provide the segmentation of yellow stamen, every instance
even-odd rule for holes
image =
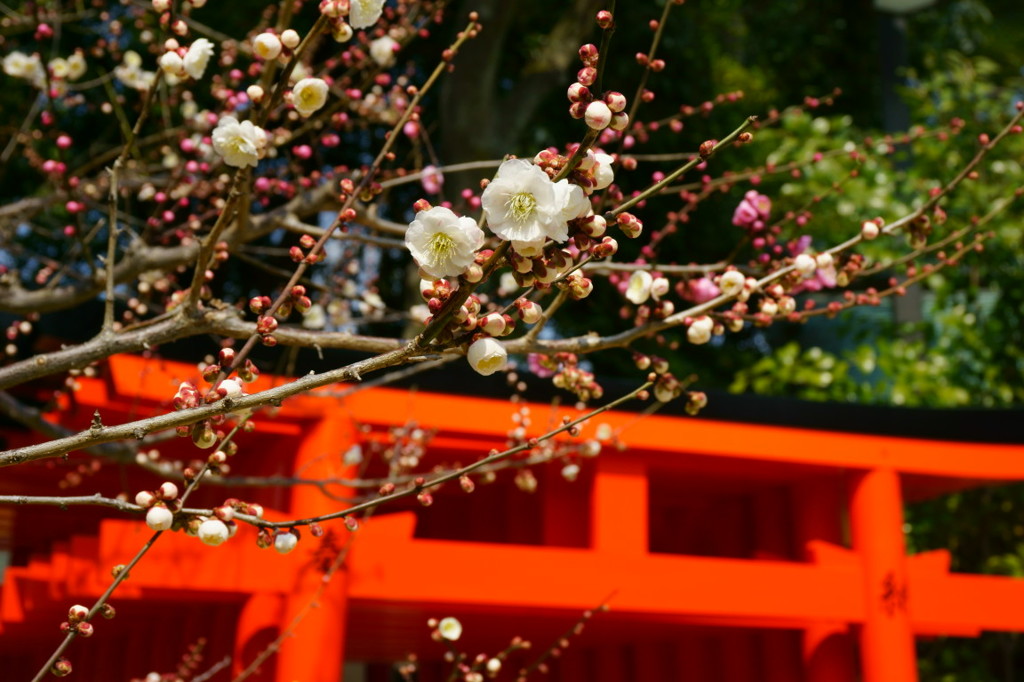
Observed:
[[[511,196],[506,203],[506,215],[507,217],[520,223],[524,222],[530,218],[534,212],[537,203],[535,198],[532,194],[525,192],[521,192]]]

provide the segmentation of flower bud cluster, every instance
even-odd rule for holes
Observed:
[[[556,387],[564,389],[575,394],[578,399],[585,402],[594,399],[600,399],[603,395],[603,387],[598,384],[593,373],[579,367],[578,357],[572,353],[558,353],[551,356],[534,356],[540,367],[552,373],[552,382]]]
[[[156,491],[139,491],[135,497],[135,504],[147,510],[145,521],[148,527],[155,531],[163,531],[171,528],[174,521],[174,513],[180,510],[182,504],[178,498],[178,486],[172,482],[166,480]]]
[[[591,89],[597,78],[599,59],[598,47],[590,43],[580,47],[579,54],[583,66],[577,74],[577,80],[568,87],[567,96],[570,102],[569,114],[576,119],[584,119],[590,129],[599,131],[609,128],[616,131],[625,130],[629,123],[629,117],[625,111],[628,101],[622,93],[611,91],[603,93],[600,98],[595,97]]]
[[[192,382],[187,381],[180,383],[179,388],[174,397],[172,403],[175,409],[178,410],[193,408],[199,405],[201,400],[200,394],[196,386]]]

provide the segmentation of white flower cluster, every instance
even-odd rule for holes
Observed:
[[[657,300],[669,292],[670,285],[667,279],[663,277],[653,277],[647,270],[637,270],[630,277],[625,294],[626,298],[635,305],[640,305],[644,303],[652,296]]]
[[[142,70],[142,58],[136,51],[127,51],[124,55],[122,64],[114,68],[114,75],[127,87],[141,91],[148,91],[154,81],[156,76],[155,72]]]
[[[262,156],[265,152],[267,144],[267,136],[264,130],[249,121],[240,122],[232,116],[224,116],[219,121],[211,136],[214,149],[224,160],[227,165],[240,168],[248,166],[255,167]]]
[[[319,7],[321,13],[330,18],[339,21],[347,13],[348,23],[352,29],[364,29],[372,27],[381,17],[386,0],[351,0],[347,3],[340,0],[321,0]]]
[[[180,50],[169,50],[160,57],[159,64],[165,75],[167,82],[173,85],[189,77],[198,80],[202,78],[214,51],[214,46],[212,42],[204,38],[199,38],[182,54]]]
[[[562,179],[556,182],[537,164],[523,159],[511,159],[503,162],[481,195],[481,203],[488,226],[495,235],[510,242],[517,255],[528,259],[542,256],[547,242],[563,243],[569,239],[569,222],[593,215],[585,188]],[[484,245],[484,233],[473,219],[458,216],[447,207],[434,207],[419,212],[406,231],[405,242],[424,274],[438,278],[464,275],[472,281],[472,267],[479,273],[480,267],[474,264],[477,251]],[[485,334],[471,343],[467,351],[467,359],[474,371],[486,376],[504,369],[508,359],[507,349],[495,337],[507,332],[506,323],[501,315],[493,314],[479,319],[479,330]],[[608,186],[612,182],[611,156],[589,152],[583,159],[584,172],[594,179],[588,183],[590,191]],[[529,324],[540,318],[540,307],[534,305],[521,309],[520,317]],[[651,293],[648,284],[645,297]]]
[[[86,73],[86,63],[82,53],[77,51],[65,59],[60,57],[52,59],[44,66],[38,53],[26,54],[18,51],[14,51],[6,55],[3,59],[2,67],[5,74],[28,81],[37,88],[46,88],[48,71],[50,79],[50,86],[59,92],[63,92],[67,82],[78,80]]]

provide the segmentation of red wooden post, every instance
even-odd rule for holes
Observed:
[[[907,575],[904,549],[902,500],[899,477],[894,470],[880,468],[853,476],[850,502],[851,524],[854,549],[860,556],[864,568],[866,608],[864,625],[861,630],[861,662],[865,682],[917,682],[914,638],[907,606]]]
[[[591,516],[592,522],[591,545],[594,550],[632,554],[645,554],[648,550],[648,485],[646,467],[642,461],[601,457],[596,460],[596,472],[591,501]]]
[[[827,542],[837,546],[842,544],[840,521],[842,498],[839,485],[833,477],[825,477],[794,486],[795,534],[798,540],[800,558],[806,561],[814,560],[808,544],[814,541]],[[805,679],[809,682],[854,682],[855,670],[853,645],[846,623],[815,623],[804,629],[802,645]]]
[[[298,567],[293,588],[287,598],[281,629],[289,627],[295,617],[301,613],[305,614],[296,631],[298,636],[286,639],[279,654],[277,682],[300,680],[307,682],[337,682],[342,681],[346,627],[347,571],[344,567],[336,573],[321,595],[316,597],[317,591],[323,584],[321,567],[311,560],[321,543],[317,541],[301,542],[288,558]],[[349,421],[336,411],[312,425],[296,456],[293,468],[307,478],[341,477],[347,473],[340,463],[342,454],[353,441],[353,430]],[[293,500],[289,514],[300,517],[317,515],[336,510],[339,505],[326,497],[313,486],[298,486],[293,489]],[[334,490],[343,495],[345,490]]]

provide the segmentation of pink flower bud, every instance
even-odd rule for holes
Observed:
[[[76,604],[69,608],[68,619],[71,623],[77,623],[86,619],[89,614],[89,610],[86,606]]]
[[[622,112],[625,110],[627,103],[626,97],[620,92],[613,91],[605,94],[603,98],[610,110],[615,113]]]
[[[51,666],[50,673],[57,677],[64,677],[69,675],[72,671],[72,665],[68,658],[62,656]]]
[[[139,491],[135,497],[135,502],[138,506],[146,508],[151,507],[156,502],[157,498],[151,491]]]
[[[483,317],[479,322],[478,326],[486,333],[492,336],[500,336],[505,330],[506,325],[504,319],[500,313],[490,313]]]
[[[262,316],[257,320],[256,331],[260,334],[268,334],[274,332],[278,327],[278,321],[273,316]]]
[[[603,216],[595,214],[587,217],[580,225],[580,228],[585,235],[592,238],[598,238],[604,235],[607,227],[607,222]]]
[[[589,88],[578,82],[575,82],[569,86],[567,93],[569,101],[574,103],[581,102],[589,103],[593,98]]]
[[[609,126],[612,130],[619,131],[623,131],[629,126],[629,116],[624,112],[615,112],[612,116]]]
[[[636,238],[640,236],[643,228],[642,222],[634,215],[624,211],[617,216],[617,222],[619,227],[623,234],[629,238]]]
[[[163,500],[172,500],[177,498],[178,494],[178,487],[173,482],[165,481],[160,486],[157,493]]]
[[[235,352],[233,348],[222,348],[218,354],[218,360],[220,364],[225,367],[230,367],[235,359]]]
[[[520,318],[525,324],[536,324],[541,318],[543,311],[540,305],[532,301],[521,299],[521,304],[517,302],[517,306]]]
[[[596,45],[592,44],[586,44],[581,46],[578,53],[583,64],[588,67],[595,67],[598,65],[599,57],[599,51]]]
[[[602,101],[594,101],[587,105],[584,118],[589,127],[595,130],[602,130],[608,127],[612,119],[612,113],[607,104]]]

